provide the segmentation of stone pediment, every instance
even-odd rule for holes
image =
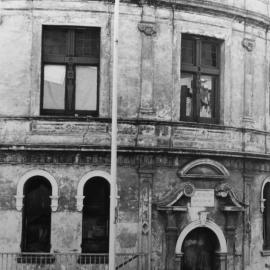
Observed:
[[[220,163],[216,161],[209,159],[198,159],[189,163],[180,170],[178,172],[178,176],[183,179],[200,179],[223,180],[227,179],[230,175],[227,169]]]
[[[183,183],[180,187],[161,199],[154,202],[153,204],[156,205],[157,209],[163,211],[169,210],[178,211],[187,211],[187,204],[189,200],[188,198],[189,198],[194,194],[195,188],[193,184],[189,183]]]
[[[191,197],[193,197],[196,191],[195,186],[191,183],[187,182],[182,184],[179,188],[173,191],[169,194],[159,200],[154,201],[153,203],[157,208],[157,210],[162,211],[187,211],[190,204]],[[233,190],[231,186],[225,183],[217,185],[214,191],[215,195],[215,199],[218,200],[218,204],[221,211],[229,211],[234,212],[244,211],[246,205],[241,201]]]
[[[217,186],[216,186],[215,190],[215,194],[217,198],[219,198],[222,203],[221,209],[224,211],[244,211],[244,209],[247,205],[241,201],[240,200],[237,195],[236,192],[234,192],[232,187],[228,184],[226,183],[224,183]]]

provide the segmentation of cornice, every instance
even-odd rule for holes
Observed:
[[[158,1],[159,5],[169,6],[173,6],[175,10],[178,10],[190,12],[195,12],[208,14],[217,16],[221,16],[225,17],[232,18],[241,22],[245,21],[248,24],[256,25],[264,28],[268,28],[270,24],[270,18],[263,14],[253,11],[219,3],[212,1],[187,0],[177,0],[173,2],[169,0],[162,0]]]
[[[207,157],[215,160],[221,163],[229,170],[236,170],[242,172],[244,169],[244,163],[250,172],[270,172],[270,157],[262,159],[255,157],[234,156],[216,151],[216,153],[207,153],[203,151],[170,152],[160,152],[147,150],[137,149],[130,150],[126,149],[118,149],[118,156],[117,160],[118,166],[138,168],[138,173],[140,169],[147,169],[149,178],[156,168],[175,168],[175,175],[179,168],[192,161],[197,158],[203,158]],[[12,145],[9,149],[0,148],[0,164],[36,165],[37,164],[59,165],[59,164],[76,166],[80,165],[103,166],[110,166],[110,148],[103,149],[93,148],[84,149],[68,148],[64,149],[49,147],[45,148],[37,147],[25,148],[21,147],[20,150]]]
[[[124,0],[120,2],[123,5],[133,5],[131,6],[144,5],[166,7],[181,11],[201,13],[217,16],[221,16],[225,17],[232,18],[241,22],[245,21],[248,25],[249,24],[255,25],[268,29],[270,22],[270,18],[264,14],[250,10],[241,8],[235,6],[218,3],[214,1],[188,0],[177,0],[173,1],[169,0],[155,0],[157,1],[149,0],[142,1],[136,0]],[[89,11],[95,12],[102,13],[106,12],[106,9],[100,9],[92,5],[88,5],[82,1],[69,1],[64,5],[51,7],[48,9],[53,9],[61,11],[76,11],[80,12]],[[15,1],[6,1],[1,6],[3,10],[48,10],[47,6],[43,7],[40,3],[40,1],[35,1],[20,3],[16,6],[12,3]],[[113,0],[103,1],[98,1],[101,5],[108,4],[113,4]],[[38,3],[36,7],[34,3]],[[72,3],[77,5],[69,5]]]

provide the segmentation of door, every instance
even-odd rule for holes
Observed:
[[[183,270],[216,270],[215,267],[216,264],[215,259],[215,253],[218,248],[218,242],[217,238],[213,232],[209,229],[205,228],[196,228],[187,235],[184,241],[183,246],[183,251],[184,255],[183,262]]]

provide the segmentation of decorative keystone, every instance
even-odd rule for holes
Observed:
[[[205,226],[207,220],[207,216],[209,213],[210,212],[203,211],[201,212],[199,212],[199,216],[200,224],[203,226]]]

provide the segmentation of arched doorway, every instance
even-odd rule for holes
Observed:
[[[219,249],[219,243],[217,238],[213,231],[207,228],[199,227],[189,232],[185,239],[183,243],[182,249],[183,255],[183,259],[182,264],[183,262],[182,270],[216,270],[217,263],[215,254]]]
[[[226,270],[227,250],[227,245],[225,237],[222,230],[217,224],[212,221],[208,219],[199,219],[192,222],[183,229],[179,236],[177,240],[175,251],[176,261],[176,269],[183,270],[184,265],[188,269],[184,264],[184,258],[187,245],[187,240],[196,240],[199,245],[199,241],[204,243],[204,245],[209,245],[211,250],[208,250],[214,259],[210,264],[210,270]],[[204,268],[196,268],[189,268],[195,270],[200,270]],[[199,235],[204,235],[200,238]]]
[[[101,177],[93,177],[86,182],[84,186],[83,192],[84,198],[83,205],[82,228],[82,253],[109,253],[109,221],[110,199],[110,187],[109,182],[105,179]]]

